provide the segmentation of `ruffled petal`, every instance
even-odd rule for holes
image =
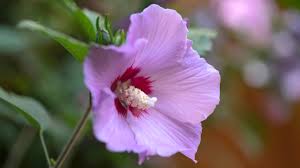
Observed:
[[[109,87],[105,89],[100,91],[99,97],[100,101],[97,106],[93,107],[93,126],[94,134],[98,140],[104,142],[109,150],[118,152],[125,151],[134,151],[138,152],[139,151],[134,138],[134,135],[127,122],[125,118],[117,112],[114,103],[115,95],[110,91]]]
[[[130,66],[132,57],[130,57],[133,49],[129,48],[128,46],[124,46],[119,48],[111,46],[109,47],[92,46],[89,53],[84,62],[84,78],[85,84],[89,90],[92,94],[93,100],[93,106],[100,101],[98,97],[100,90],[106,87],[109,87],[116,78],[125,71],[126,68]]]
[[[198,146],[200,142],[201,128],[200,124],[193,125],[188,123],[184,123],[167,116],[153,109],[149,109],[147,113],[137,117],[129,114],[127,120],[135,136],[138,145],[142,146],[147,149],[139,154],[139,158],[140,156],[139,163],[143,162],[148,156],[155,155],[166,156],[170,156],[178,152],[182,153],[191,159],[196,162],[195,157],[195,153],[197,152]]]
[[[183,57],[186,45],[187,37],[187,28],[186,23],[178,13],[174,10],[161,8],[160,6],[156,5],[150,5],[141,13],[131,15],[131,24],[128,31],[127,40],[128,43],[134,45],[137,40],[144,39],[135,58],[134,66],[142,67],[142,71],[147,72],[145,73],[150,74],[155,71],[159,71],[160,68],[166,67],[172,65],[181,57]]]
[[[159,73],[152,74],[151,78],[154,82],[152,83],[153,87],[153,94],[158,100],[154,108],[172,117],[184,122],[198,123],[204,120],[212,113],[219,102],[220,86],[220,77],[219,72],[210,65],[193,50],[190,46],[190,44],[183,60],[175,66],[163,70]]]

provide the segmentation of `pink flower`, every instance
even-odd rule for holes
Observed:
[[[109,150],[118,152],[125,151],[138,153],[141,163],[149,156],[153,155],[168,156],[180,152],[195,161],[195,154],[200,143],[201,121],[205,120],[213,111],[219,100],[220,74],[191,48],[191,41],[187,39],[187,31],[186,23],[176,11],[162,8],[157,5],[151,5],[142,12],[131,16],[131,24],[128,32],[126,44],[120,47],[110,46],[93,46],[84,63],[84,69],[85,83],[92,94],[93,100],[93,127],[96,138],[105,143]]]
[[[247,37],[255,42],[258,42],[263,44],[268,41],[271,35],[271,25],[272,5],[271,1],[267,0],[214,0],[214,4],[217,8],[217,12],[219,17],[225,26],[236,31],[241,33]]]

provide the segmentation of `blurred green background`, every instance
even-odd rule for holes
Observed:
[[[300,25],[300,1],[296,0],[156,0],[77,0],[79,7],[91,9],[110,16],[115,28],[127,28],[129,24],[128,16],[132,13],[140,11],[153,2],[162,6],[175,9],[185,17],[189,19],[190,26],[210,28],[218,31],[218,36],[215,40],[212,51],[203,56],[221,72],[222,79],[221,90],[221,101],[215,112],[203,125],[202,141],[196,157],[199,162],[195,164],[180,154],[167,158],[153,157],[141,166],[137,166],[137,158],[135,154],[119,153],[112,153],[106,150],[104,144],[96,141],[89,127],[65,167],[110,168],[158,167],[185,168],[293,168],[300,167]],[[60,0],[1,0],[0,5],[0,86],[15,93],[32,97],[41,102],[48,110],[55,122],[45,134],[46,141],[51,156],[56,158],[86,106],[88,94],[83,82],[82,65],[75,60],[61,46],[50,39],[39,34],[21,30],[16,28],[17,23],[24,19],[31,19],[75,37],[84,40],[83,33],[68,10]],[[9,109],[0,106],[0,166],[7,168],[39,168],[47,166],[36,130],[28,125],[21,117]]]

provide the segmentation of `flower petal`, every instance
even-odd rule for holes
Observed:
[[[105,89],[100,91],[99,98],[100,101],[97,106],[93,108],[94,113],[93,114],[93,127],[94,133],[97,139],[105,143],[108,149],[112,151],[119,151],[117,152],[126,151],[137,151],[137,147],[136,143],[134,139],[134,135],[127,122],[125,118],[117,112],[114,103],[115,95],[110,91],[109,87]]]
[[[187,28],[186,23],[178,13],[174,10],[161,8],[160,6],[156,5],[149,5],[142,13],[136,14],[131,15],[131,25],[130,25],[127,37],[127,42],[134,46],[137,40],[144,39],[143,43],[140,47],[135,59],[134,65],[138,67],[142,67],[142,71],[144,71],[150,74],[154,71],[158,71],[161,67],[165,67],[174,64],[178,58],[183,57],[186,45],[187,37]]]
[[[183,59],[177,66],[163,70],[159,73],[152,74],[151,78],[154,82],[152,83],[153,89],[153,94],[158,100],[154,108],[172,117],[184,122],[198,123],[206,119],[213,111],[219,102],[220,82],[220,77],[219,72],[210,65],[193,50],[190,46]]]
[[[171,156],[177,152],[181,152],[191,159],[195,161],[195,153],[197,152],[198,146],[200,142],[201,126],[200,124],[194,125],[188,123],[184,123],[167,116],[153,109],[149,109],[147,113],[142,115],[138,117],[133,116],[132,114],[128,115],[127,120],[131,128],[134,133],[137,144],[146,148],[146,151],[140,152],[140,164],[148,156],[157,154],[161,156]]]
[[[101,89],[105,87],[109,87],[116,78],[125,71],[126,68],[129,67],[132,63],[129,52],[130,54],[131,49],[124,47],[116,48],[118,47],[108,47],[92,46],[90,50],[89,54],[86,58],[84,64],[84,80],[87,87],[92,94],[93,100],[93,105],[99,102],[98,96]]]

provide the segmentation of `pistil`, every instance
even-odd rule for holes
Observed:
[[[148,96],[148,95],[138,88],[134,87],[135,86],[130,85],[130,80],[128,80],[125,82],[118,81],[116,90],[115,91],[116,94],[123,107],[127,109],[128,108],[135,108],[135,109],[143,111],[149,108],[154,106],[157,100],[157,98]]]

